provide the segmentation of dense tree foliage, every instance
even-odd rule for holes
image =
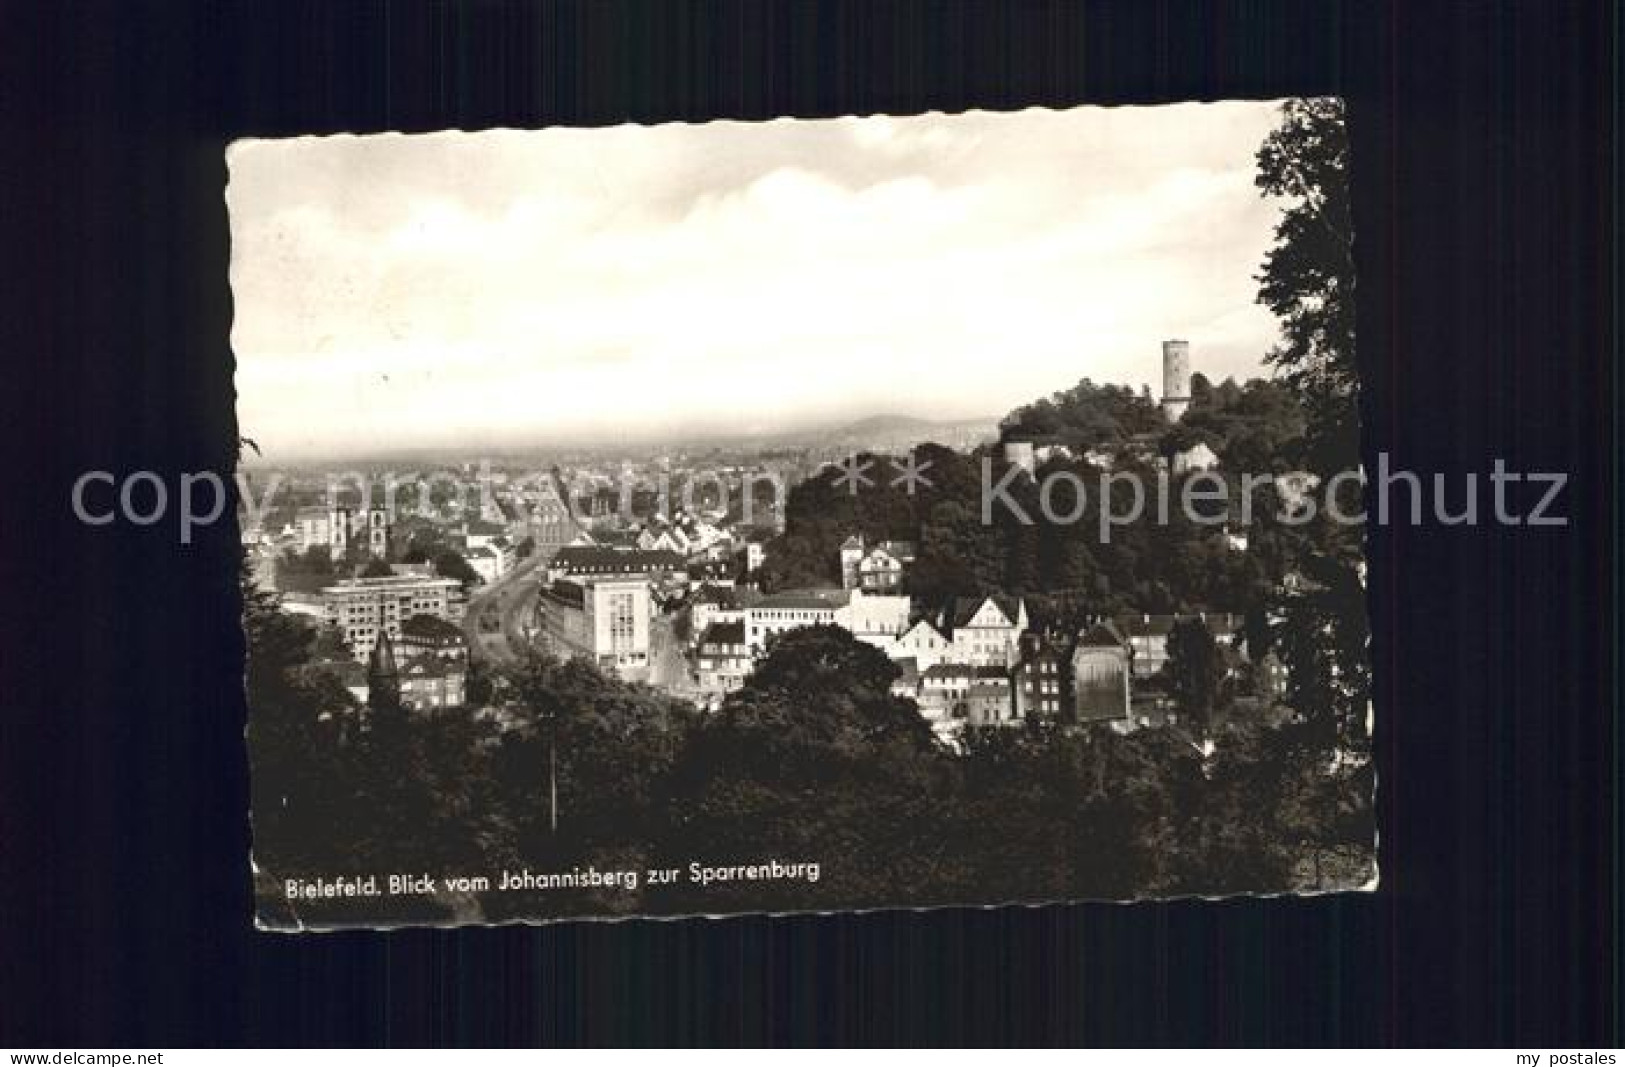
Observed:
[[[1307,748],[1301,726],[1230,722],[1209,754],[1188,731],[1164,726],[1127,735],[1048,722],[971,730],[958,752],[940,745],[910,702],[890,695],[894,664],[838,627],[807,627],[779,638],[755,674],[714,713],[702,715],[662,693],[608,677],[585,663],[531,654],[501,679],[511,717],[503,726],[474,717],[368,714],[302,662],[311,635],[299,622],[256,603],[251,609],[256,858],[268,917],[285,921],[428,921],[606,913],[676,914],[730,910],[1065,899],[1289,889],[1326,870],[1358,877],[1363,822],[1346,794],[1298,757]],[[690,862],[721,865],[769,861],[820,863],[820,880],[691,884],[481,894],[477,901],[446,894],[287,906],[276,890],[284,878],[424,870],[439,875],[517,871],[685,869]]]
[[[1001,591],[1024,596],[1043,623],[1121,612],[1240,611],[1253,598],[1263,575],[1253,555],[1232,551],[1219,524],[1194,522],[1178,504],[1190,474],[1168,474],[1130,456],[1116,466],[1117,480],[1085,458],[1056,456],[1039,466],[1037,479],[1012,474],[1002,457],[987,453],[968,455],[929,445],[916,449],[915,458],[930,461],[933,484],[911,495],[887,481],[887,459],[862,456],[882,472],[874,485],[852,495],[831,469],[797,485],[789,495],[787,531],[768,545],[762,581],[770,589],[839,585],[839,546],[857,532],[870,543],[893,538],[916,542],[918,558],[907,577],[907,590],[926,606],[942,605],[954,597]],[[1102,537],[1101,488],[1111,493],[1111,515],[1128,515],[1134,506],[1131,475],[1144,487],[1143,510],[1151,516],[1160,483],[1170,499],[1166,520],[1116,524]],[[1054,478],[1048,513],[1040,485]],[[1082,484],[1081,507],[1073,486]],[[1272,497],[1259,506],[1275,507]]]
[[[1349,459],[1358,455],[1358,373],[1354,352],[1355,307],[1352,214],[1347,182],[1349,148],[1343,101],[1334,97],[1290,101],[1283,106],[1281,125],[1268,136],[1258,151],[1256,184],[1266,195],[1287,201],[1259,277],[1259,301],[1279,319],[1282,341],[1266,356],[1304,404],[1314,432],[1310,435],[1309,468],[1325,475],[1346,468]]]
[[[1157,407],[1148,395],[1120,385],[1099,385],[1086,378],[1071,388],[1017,409],[1001,422],[1001,440],[1048,439],[1071,445],[1090,447],[1160,430],[1165,423]]]
[[[1210,728],[1215,711],[1221,703],[1223,686],[1228,672],[1225,653],[1205,623],[1199,618],[1186,618],[1175,623],[1167,637],[1168,660],[1163,669],[1166,688],[1183,720],[1205,734]]]
[[[342,577],[326,546],[317,545],[303,551],[288,550],[278,558],[276,566],[276,580],[279,590],[308,593],[315,592]]]

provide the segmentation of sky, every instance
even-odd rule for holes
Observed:
[[[1232,102],[1149,107],[511,131],[237,141],[228,151],[239,426],[272,459],[366,451],[562,442],[594,444],[848,422],[882,413],[937,419],[992,417],[1087,378],[1160,389],[1160,341],[1187,338],[1194,368],[1213,379],[1258,377],[1277,325],[1255,301],[1257,273],[1281,209],[1253,186],[1255,152],[1279,114],[1272,102]]]

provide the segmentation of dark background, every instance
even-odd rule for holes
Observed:
[[[1615,564],[1618,24],[1607,5],[1237,2],[1196,9],[1169,3],[411,3],[0,3],[0,227],[4,428],[14,432],[0,505],[0,586],[6,597],[0,676],[0,1044],[711,1042],[1457,1043],[1538,1046],[1620,1045]],[[1413,471],[1485,471],[1497,455],[1515,469],[1571,471],[1567,530],[1403,529],[1377,532],[1372,547],[1383,889],[1371,896],[473,930],[278,936],[251,932],[234,525],[223,524],[182,549],[173,523],[88,529],[73,522],[68,489],[81,470],[135,471],[231,470],[234,439],[223,146],[231,137],[323,131],[616,123],[1327,93],[1351,100],[1367,443]]]

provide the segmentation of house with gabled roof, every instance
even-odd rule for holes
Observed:
[[[848,603],[836,611],[834,623],[844,628],[859,640],[884,650],[892,644],[908,629],[912,603],[907,596],[866,593],[862,588],[850,590]]]
[[[1020,722],[1015,712],[1012,684],[1009,672],[999,667],[973,667],[974,675],[962,701],[963,714],[967,724],[974,726],[1005,726]]]
[[[1016,661],[1020,636],[1030,625],[1024,600],[1001,593],[992,593],[977,597],[958,597],[945,614],[943,629],[951,641],[951,656],[954,661],[975,666],[1009,667]]]
[[[885,540],[869,545],[860,533],[847,537],[840,546],[839,553],[843,587],[849,589],[861,588],[869,592],[893,593],[902,589],[907,572],[917,558],[917,548],[914,542],[901,540]]]
[[[900,636],[885,648],[887,653],[894,660],[912,659],[922,671],[943,662],[951,656],[952,644],[928,619],[923,618],[916,621]]]
[[[466,670],[464,666],[447,662],[432,654],[421,653],[404,658],[398,669],[398,678],[402,703],[421,713],[430,714],[445,709],[462,707],[465,702]]]
[[[429,614],[416,614],[400,622],[399,635],[396,642],[407,655],[429,655],[451,665],[466,667],[468,659],[468,642],[462,628],[447,619]]]
[[[731,622],[715,622],[708,626],[700,638],[696,655],[696,674],[700,690],[708,695],[717,696],[724,695],[741,687],[753,668],[755,659],[745,637],[745,624],[742,620]]]

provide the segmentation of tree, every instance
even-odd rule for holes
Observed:
[[[1348,141],[1342,101],[1335,99],[1292,100],[1283,106],[1281,125],[1268,136],[1259,151],[1256,184],[1267,195],[1289,199],[1259,277],[1259,300],[1280,319],[1283,340],[1267,357],[1302,399],[1306,414],[1304,464],[1323,479],[1358,464],[1358,373],[1354,345],[1354,277],[1352,221],[1347,183]],[[1321,733],[1327,745],[1364,748],[1364,720],[1369,691],[1368,634],[1364,600],[1362,528],[1320,519],[1303,527],[1274,530],[1282,571],[1297,580],[1294,590],[1277,592],[1282,621],[1274,643],[1289,673],[1289,698],[1303,715],[1325,719]]]
[[[316,545],[302,552],[287,550],[278,561],[276,571],[277,585],[282,591],[314,592],[337,580],[338,575],[328,548],[323,545]]]
[[[1268,356],[1284,383],[1297,392],[1306,416],[1300,465],[1326,479],[1359,463],[1358,374],[1354,344],[1355,305],[1352,220],[1347,182],[1348,140],[1341,100],[1293,100],[1283,107],[1281,125],[1267,137],[1259,152],[1256,184],[1265,194],[1289,200],[1259,276],[1259,300],[1281,320],[1282,341]],[[1367,716],[1370,695],[1369,640],[1363,573],[1363,527],[1332,522],[1323,515],[1301,527],[1270,527],[1267,511],[1263,535],[1280,581],[1271,591],[1270,615],[1276,620],[1259,640],[1271,646],[1287,670],[1287,702],[1299,716],[1291,761],[1309,776],[1290,806],[1296,834],[1314,848],[1316,879],[1321,876],[1321,856],[1344,846],[1368,857],[1373,830]]]
[[[931,901],[953,881],[942,874],[957,846],[941,828],[941,818],[952,806],[943,753],[912,701],[892,697],[889,688],[897,669],[883,654],[835,626],[813,626],[790,631],[771,643],[760,666],[716,713],[698,720],[688,732],[667,783],[665,844],[673,858],[708,856],[716,862],[739,862],[766,855],[823,858],[830,871],[818,885],[771,884],[710,891],[692,898],[688,906],[715,909],[721,902],[756,908],[842,902],[855,905]]]
[[[454,579],[460,582],[465,592],[480,581],[479,575],[461,554],[450,548],[444,548],[437,552],[432,559],[435,573],[441,577]]]
[[[1324,475],[1346,468],[1358,455],[1358,376],[1354,346],[1355,305],[1352,220],[1348,187],[1348,141],[1343,102],[1335,98],[1289,100],[1282,108],[1282,124],[1267,136],[1257,155],[1256,185],[1268,196],[1288,199],[1259,276],[1259,301],[1280,320],[1282,340],[1266,357],[1303,401],[1310,414],[1311,469]]]
[[[1018,409],[1001,421],[1001,440],[1041,437],[1056,438],[1067,444],[1088,447],[1156,430],[1162,425],[1162,416],[1150,399],[1125,386],[1099,385],[1086,378],[1073,387]]]
[[[1227,670],[1223,652],[1204,621],[1198,617],[1176,621],[1167,637],[1168,658],[1163,670],[1168,689],[1182,717],[1204,732],[1210,728],[1214,712],[1220,704],[1222,686]]]
[[[505,735],[497,756],[496,769],[501,790],[511,806],[520,854],[527,858],[556,860],[597,844],[616,842],[648,846],[657,784],[674,754],[680,733],[692,713],[684,704],[655,690],[621,681],[578,659],[564,660],[531,649],[506,675],[507,686],[514,695],[515,728]]]
[[[758,693],[780,693],[800,698],[813,694],[844,699],[818,702],[813,711],[830,713],[827,725],[832,731],[850,730],[868,738],[891,732],[910,733],[923,738],[922,722],[913,707],[891,697],[888,689],[900,670],[884,653],[857,639],[840,626],[820,625],[794,629],[769,639],[764,658],[747,680],[744,691]],[[852,715],[850,720],[839,719],[833,709]]]

